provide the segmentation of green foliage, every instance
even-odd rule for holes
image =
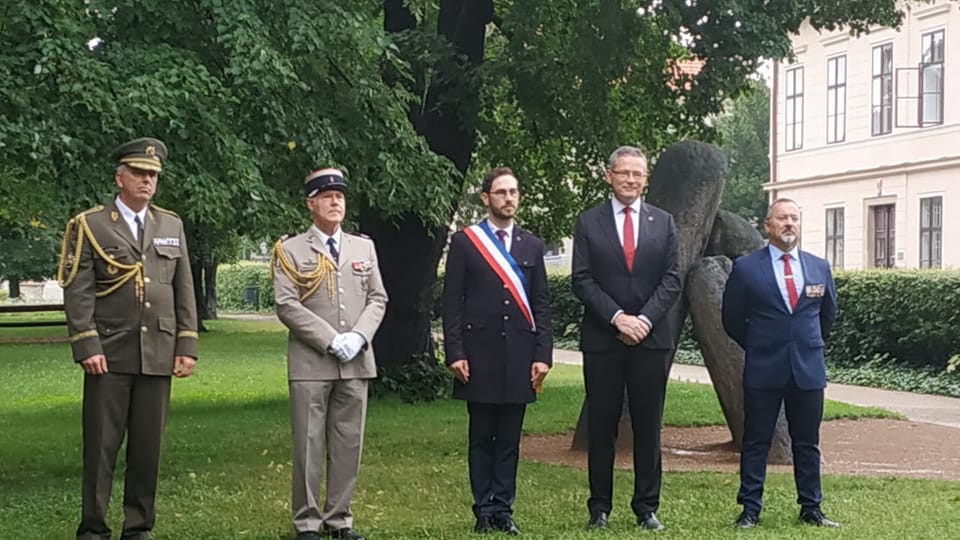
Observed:
[[[717,126],[720,137],[720,147],[728,158],[730,165],[726,178],[720,207],[735,213],[749,221],[759,228],[764,220],[768,202],[761,185],[769,180],[769,88],[761,81],[754,81],[743,94],[733,101],[731,111],[718,119]]]
[[[835,276],[838,290],[839,313],[836,324],[827,341],[827,357],[829,362],[839,366],[856,366],[880,357],[917,367],[928,366],[942,371],[951,357],[960,351],[960,271],[879,270],[875,271],[840,272]]]
[[[370,387],[371,395],[380,398],[388,396],[395,396],[405,403],[427,402],[447,397],[451,394],[452,386],[452,376],[443,363],[428,355],[422,355],[400,365],[382,366],[378,367],[378,377]]]
[[[843,25],[859,32],[875,24],[899,25],[903,15],[893,0],[769,2],[764,0],[720,0],[708,2],[668,0],[638,4],[632,1],[583,0],[564,2],[538,1],[497,3],[494,28],[488,32],[483,77],[480,135],[473,178],[492,165],[509,164],[516,170],[527,199],[520,216],[535,232],[552,241],[568,236],[577,213],[606,195],[601,166],[613,149],[625,143],[645,147],[653,159],[667,146],[690,137],[713,142],[717,134],[706,120],[722,112],[729,99],[738,96],[754,84],[753,76],[761,58],[784,58],[791,54],[789,38],[809,15],[814,28],[830,29]],[[706,62],[695,78],[677,74],[673,68],[677,62],[694,58]]]
[[[245,289],[252,287],[259,288],[259,310],[274,310],[274,292],[269,265],[260,263],[242,263],[231,265],[223,265],[219,267],[217,274],[218,306],[220,310],[239,312],[255,311],[256,308],[245,301]]]
[[[948,369],[942,370],[931,367],[917,367],[893,361],[888,355],[879,355],[859,364],[828,364],[828,374],[830,381],[840,383],[911,392],[960,397],[960,377]]]

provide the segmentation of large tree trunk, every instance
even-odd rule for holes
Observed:
[[[210,264],[204,266],[203,271],[204,292],[202,305],[203,304],[206,319],[218,319],[218,313],[217,288],[216,284],[219,261],[215,261]]]
[[[426,228],[413,213],[391,219],[383,219],[375,210],[361,209],[359,226],[376,241],[381,271],[390,297],[385,318],[374,340],[379,365],[384,367],[401,365],[414,357],[433,353],[430,331],[431,308],[437,268],[447,237],[447,227]],[[460,188],[475,145],[479,96],[477,88],[452,87],[446,82],[433,83],[426,93],[426,103],[412,104],[409,116],[417,131],[424,136],[433,151],[450,159],[462,176],[450,179]],[[469,68],[479,65],[483,57],[485,29],[493,14],[492,0],[441,0],[437,31],[453,45],[457,53],[465,58]],[[391,33],[414,29],[416,21],[403,0],[384,0],[384,28]],[[423,66],[414,66],[418,84],[424,85]],[[445,96],[455,93],[456,100],[444,100]],[[423,88],[418,88],[417,95],[423,95]]]
[[[671,146],[661,155],[651,175],[650,186],[646,200],[672,214],[675,220],[679,247],[678,261],[681,284],[685,281],[688,268],[697,260],[701,258],[710,237],[711,227],[718,210],[723,189],[727,158],[713,145],[695,141],[684,141]],[[667,315],[667,320],[657,324],[669,324],[674,332],[675,339],[679,338],[687,312],[687,304],[682,295]],[[573,447],[582,450],[586,449],[587,418],[585,400],[574,436]],[[628,404],[625,399],[619,437],[630,437],[629,421],[624,418],[628,416]],[[666,369],[668,376],[672,363],[672,355]]]
[[[21,294],[20,289],[20,282],[19,278],[15,277],[8,277],[9,299],[19,299]]]
[[[722,326],[721,313],[723,289],[732,267],[732,261],[723,255],[700,259],[689,271],[686,289],[690,298],[697,300],[690,302],[690,311],[696,336],[701,346],[701,351],[734,443],[737,448],[742,448],[744,428],[744,408],[742,379],[744,364],[744,353],[738,344],[728,337]],[[786,464],[792,461],[789,432],[782,406],[768,457],[770,463]]]

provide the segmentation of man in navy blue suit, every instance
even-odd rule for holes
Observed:
[[[552,333],[550,296],[546,279],[543,240],[514,224],[514,218],[520,202],[518,180],[508,167],[492,169],[483,179],[481,198],[488,211],[487,219],[453,235],[447,257],[443,301],[443,325],[446,362],[455,377],[454,398],[466,400],[469,417],[469,476],[474,499],[475,533],[502,531],[510,535],[519,535],[521,531],[512,517],[522,424],[527,403],[535,401],[538,388],[552,365]]]
[[[824,340],[835,319],[837,308],[835,284],[827,261],[799,249],[801,216],[798,204],[791,199],[781,198],[770,204],[765,223],[770,245],[736,260],[724,290],[722,316],[725,331],[746,351],[743,377],[745,424],[740,466],[741,481],[737,499],[744,509],[735,522],[740,528],[753,528],[759,521],[768,453],[780,409],[784,405],[790,433],[801,522],[825,527],[839,527],[838,523],[826,517],[821,509],[822,496],[820,470],[819,430],[822,417],[826,376]]]

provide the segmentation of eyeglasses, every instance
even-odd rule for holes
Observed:
[[[645,172],[638,171],[620,170],[611,169],[610,172],[616,176],[621,179],[635,178],[641,180],[647,178],[648,174]]]
[[[519,196],[519,190],[515,188],[510,189],[499,189],[494,191],[490,191],[489,194],[495,196],[502,198],[508,196],[515,197]]]

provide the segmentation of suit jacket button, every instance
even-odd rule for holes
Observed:
[[[509,315],[504,315],[502,319],[506,321],[509,320]]]
[[[340,321],[340,326],[345,326],[346,324],[346,322],[344,321]]]
[[[147,333],[148,332],[148,328],[146,326],[142,326],[141,328],[141,332],[143,333]]]
[[[504,300],[504,305],[509,305],[510,303],[510,301],[508,300]]]
[[[149,309],[151,307],[151,303],[148,301],[146,302],[145,302],[144,306]]]
[[[504,284],[503,287],[504,289],[508,289],[509,288],[507,284]]]
[[[466,329],[472,329],[472,325],[468,323],[467,325],[466,323]]]
[[[506,337],[506,332],[501,332],[501,337]]]
[[[143,279],[144,283],[150,283],[150,281],[151,281],[149,277],[144,277]]]

